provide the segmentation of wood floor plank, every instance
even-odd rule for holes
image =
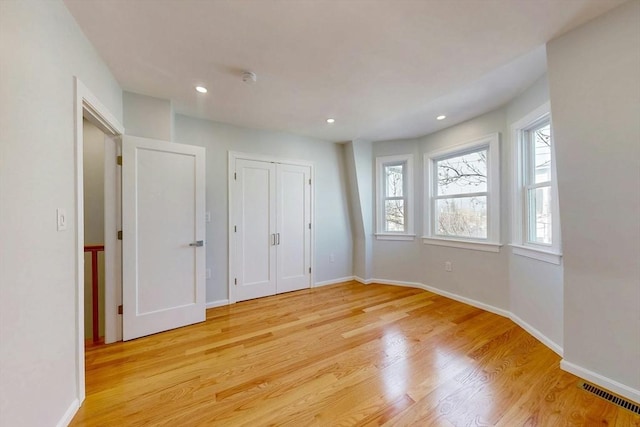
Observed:
[[[594,426],[599,425],[640,427],[640,417],[576,388],[577,377],[560,370],[558,356],[508,319],[420,289],[374,284],[364,286],[354,281],[290,293],[207,310],[207,322],[123,343],[91,347],[86,350],[87,398],[72,422],[71,426],[243,426],[371,426],[375,425],[396,426]]]

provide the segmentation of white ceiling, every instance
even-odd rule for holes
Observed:
[[[64,0],[68,8],[125,90],[172,100],[176,112],[247,127],[287,131],[332,141],[361,139],[379,140],[416,137],[455,124],[504,104],[535,81],[546,70],[545,42],[620,4],[625,0],[188,0]],[[252,86],[241,82],[242,70],[255,71],[258,81]],[[209,94],[201,95],[193,89],[199,83],[209,88]],[[440,113],[449,117],[440,123],[434,119]],[[337,119],[333,126],[326,123],[327,116]]]

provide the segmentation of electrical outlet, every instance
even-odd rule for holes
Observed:
[[[445,271],[450,272],[452,272],[452,263],[450,261],[446,261],[448,262],[445,262]]]
[[[207,268],[206,271],[206,279],[211,279],[212,275],[212,273],[211,268]]]

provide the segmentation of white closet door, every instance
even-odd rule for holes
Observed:
[[[276,183],[275,164],[266,162],[239,159],[236,163],[235,196],[235,230],[236,252],[235,256],[237,277],[236,290],[236,300],[240,301],[276,294],[276,206],[275,201]]]
[[[205,320],[205,250],[204,246],[205,224],[204,218],[205,202],[205,148],[135,137],[125,136],[123,140],[122,194],[123,256],[123,339],[127,340],[175,328]]]
[[[277,293],[280,293],[309,288],[311,279],[310,266],[310,246],[311,231],[310,227],[311,203],[310,167],[284,164],[277,164],[277,170],[277,253]]]

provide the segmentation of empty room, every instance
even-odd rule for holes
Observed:
[[[472,426],[640,426],[640,0],[0,0],[0,427],[8,426]]]

